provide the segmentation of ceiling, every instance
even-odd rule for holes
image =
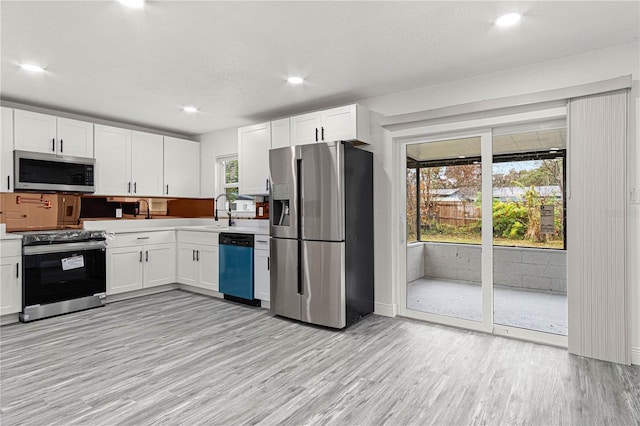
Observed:
[[[529,152],[551,151],[566,148],[566,127],[528,132],[494,135],[492,139],[492,151],[493,155]],[[417,161],[430,161],[461,158],[472,158],[481,156],[481,139],[479,136],[467,138],[408,144],[406,148],[407,157]]]
[[[549,1],[481,2],[260,2],[148,1],[142,10],[130,9],[115,1],[4,1],[0,1],[1,68],[0,95],[1,99],[188,135],[243,125],[523,65],[635,41],[639,37],[640,2],[555,2]],[[501,30],[491,24],[498,15],[516,10],[525,14],[519,26]],[[38,63],[47,72],[32,76],[17,66],[24,62]],[[294,88],[284,80],[290,75],[301,75],[307,82]],[[201,112],[187,115],[180,107],[194,104]]]

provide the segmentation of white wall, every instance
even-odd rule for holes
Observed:
[[[203,134],[197,138],[201,144],[201,162],[200,166],[201,174],[201,197],[211,198],[216,196],[215,191],[215,166],[217,157],[228,155],[233,155],[238,153],[238,137],[237,128],[231,128]]]
[[[634,87],[632,92],[628,174],[628,188],[640,188],[640,173],[638,169],[640,162],[640,132],[638,124],[640,120],[640,47],[638,42],[561,58],[556,60],[475,77],[359,101],[372,110],[388,115],[415,112],[478,101],[579,85],[632,74]],[[404,249],[404,241],[393,241],[392,227],[404,227],[404,220],[397,215],[396,208],[384,208],[376,209],[375,233],[376,243],[376,309],[378,313],[396,312],[398,284],[394,275],[397,268],[392,266],[392,259],[396,258],[396,251]],[[627,270],[630,293],[632,357],[634,363],[640,364],[640,270],[638,265],[640,257],[640,204],[630,203],[627,214],[628,232],[628,247]],[[392,141],[388,131],[381,129],[376,131],[372,149],[377,157],[374,182],[375,197],[390,206],[397,205],[397,194],[393,193],[394,184],[392,172],[393,158]]]

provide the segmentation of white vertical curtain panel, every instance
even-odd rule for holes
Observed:
[[[569,192],[567,201],[568,305],[568,346],[571,353],[583,356],[630,365],[628,290],[625,265],[626,249],[626,157],[628,125],[628,89],[571,99],[569,103],[569,158],[567,171]]]

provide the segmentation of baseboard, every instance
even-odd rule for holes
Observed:
[[[174,290],[178,288],[178,284],[174,283],[160,286],[147,288],[139,290],[123,293],[112,295],[108,295],[106,298],[106,303],[111,303],[143,296]]]
[[[261,300],[261,307],[266,309],[270,309],[270,301]]]
[[[374,313],[382,316],[393,317],[397,316],[398,309],[397,308],[397,304],[388,304],[376,302],[374,305]]]
[[[631,346],[631,363],[635,365],[640,365],[640,346]]]
[[[198,287],[192,286],[185,284],[177,284],[178,289],[198,294],[219,298],[223,298],[224,296],[223,294],[213,290],[205,289]]]
[[[8,314],[0,316],[0,326],[9,325],[9,324],[18,323],[19,321],[19,313],[15,313],[13,314]]]

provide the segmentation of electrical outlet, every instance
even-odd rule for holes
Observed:
[[[630,202],[633,203],[640,203],[639,195],[638,193],[638,189],[636,188],[631,188],[630,191]]]

